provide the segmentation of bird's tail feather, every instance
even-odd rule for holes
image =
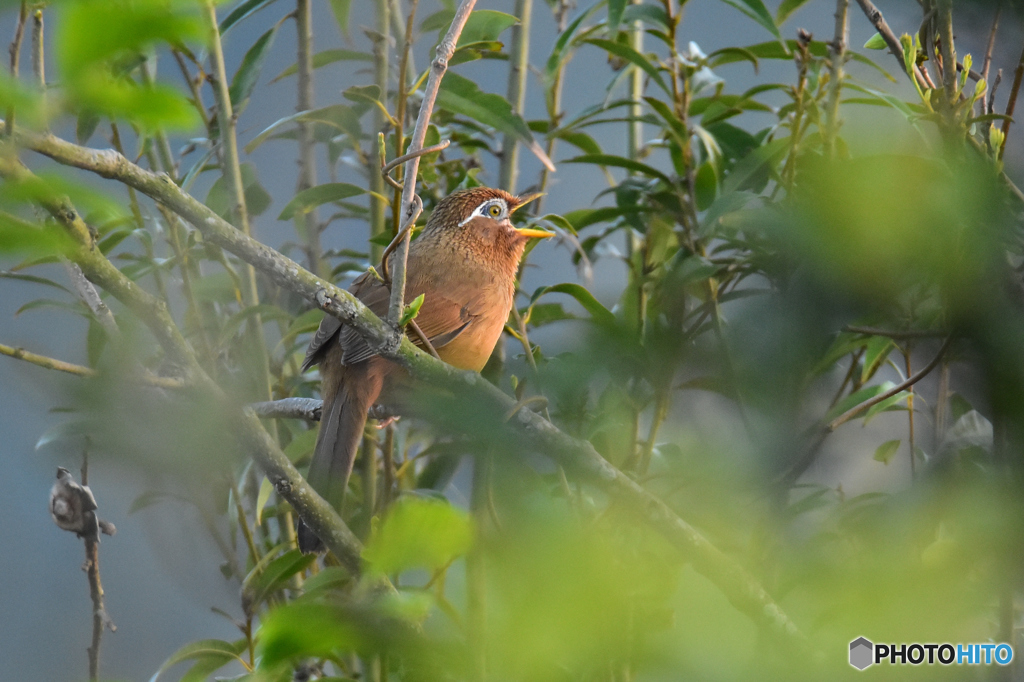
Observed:
[[[379,395],[382,387],[382,375],[374,366],[375,362],[371,360],[347,367],[344,380],[330,404],[325,407],[307,478],[312,487],[335,508],[340,508],[349,480],[358,448],[363,436],[368,411]],[[324,548],[318,536],[301,520],[298,527],[298,542],[300,550],[306,553],[320,551]]]

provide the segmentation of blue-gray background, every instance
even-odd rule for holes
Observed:
[[[81,542],[55,528],[47,514],[47,497],[57,464],[78,471],[80,452],[53,447],[34,450],[38,437],[63,418],[52,410],[75,379],[0,356],[0,576],[0,680],[84,680],[91,621]],[[102,543],[102,570],[108,609],[119,630],[104,637],[101,671],[109,679],[148,679],[171,652],[184,643],[201,638],[236,638],[235,628],[211,611],[211,606],[239,614],[237,587],[219,574],[220,555],[204,531],[197,513],[186,505],[165,502],[128,516],[129,506],[140,493],[171,484],[137,468],[116,466],[108,460],[94,465],[89,480],[102,506],[103,516],[118,524],[118,536]],[[43,295],[36,286],[0,280],[0,342],[73,362],[85,364],[85,326],[78,317],[43,308],[14,316],[21,304]],[[295,61],[295,32],[289,23],[279,32],[253,101],[239,120],[243,144],[274,121],[295,111],[295,77],[267,86],[266,82]],[[724,46],[753,44],[771,39],[761,27],[723,3],[712,0],[690,0],[680,32],[681,45],[693,40],[707,53]],[[293,237],[292,224],[274,219],[295,188],[295,144],[269,142],[247,159],[256,165],[260,180],[274,197],[274,204],[254,225],[257,237],[274,246]],[[569,66],[565,80],[564,107],[569,114],[604,98],[609,73],[603,52],[584,46]],[[551,181],[545,211],[562,212],[584,207],[607,185],[595,168],[563,164]],[[352,43],[345,43],[326,2],[314,0],[315,50],[343,47],[370,50],[361,27],[373,27],[370,1],[353,2]],[[323,106],[340,100],[341,89],[372,80],[360,62],[340,62],[315,71],[316,104]],[[234,71],[246,49],[283,14],[284,0],[235,27],[225,39],[229,73]],[[523,288],[576,279],[564,247],[543,246],[536,251]],[[794,82],[793,63],[762,64],[761,74],[754,77],[749,64],[730,65],[719,70],[733,93],[756,82]],[[959,52],[972,52],[980,63],[990,14],[958,3]],[[814,0],[787,22],[783,33],[791,39],[800,26],[827,40],[832,35],[834,3]],[[530,63],[541,66],[557,35],[545,2],[535,1]],[[456,67],[486,90],[504,95],[507,64],[486,60]],[[896,33],[917,30],[920,9],[913,0],[878,1]],[[1018,19],[1007,16],[1001,33],[995,64],[1011,74],[1021,42]],[[611,305],[624,279],[622,266],[609,258],[597,263],[594,292]],[[355,224],[335,223],[324,236],[325,246],[358,246],[365,236]],[[543,98],[535,75],[530,75],[526,118],[545,118]],[[856,48],[874,33],[855,4],[851,3],[852,43]],[[622,127],[591,131],[609,153],[623,153]],[[897,121],[881,117],[858,126],[884,142]],[[535,182],[540,165],[527,153],[521,155],[520,189]],[[478,7],[512,12],[513,0],[480,0]],[[432,34],[421,39],[415,63],[424,66]],[[872,479],[870,472],[861,476],[863,485],[891,484],[891,477]],[[8,9],[0,24],[3,36],[12,33],[12,12]],[[422,18],[437,10],[436,3],[423,0],[418,16]],[[887,54],[871,53],[890,71],[895,64]],[[830,447],[840,451],[854,441],[838,436]],[[497,183],[493,165],[480,177],[484,182]],[[197,183],[197,194],[204,197],[210,178]],[[574,154],[564,147],[556,151],[556,161]],[[887,428],[884,416],[868,430]],[[363,183],[354,172],[339,179]],[[541,340],[557,345],[561,340],[550,334]],[[99,133],[90,144],[108,145]],[[63,273],[56,269],[50,275],[63,282]],[[823,480],[839,477],[824,470]],[[748,118],[750,126],[769,124]]]

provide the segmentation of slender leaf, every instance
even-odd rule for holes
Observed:
[[[649,75],[666,93],[671,94],[671,91],[663,79],[658,67],[653,64],[643,55],[632,48],[624,44],[603,39],[588,39],[583,42],[602,48],[610,54],[621,58],[633,64]]]
[[[279,216],[278,220],[290,220],[294,215],[305,213],[320,205],[331,202],[338,201],[366,193],[364,189],[350,183],[326,183],[305,190],[296,195],[285,207]]]
[[[360,61],[373,62],[373,57],[368,53],[344,49],[330,49],[318,53],[313,56],[312,63],[313,68],[317,69],[327,65],[341,61]],[[296,74],[298,70],[298,64],[293,64],[287,68],[270,81],[271,85],[289,76]]]
[[[246,53],[241,64],[235,74],[229,89],[230,99],[237,112],[250,97],[257,83],[269,49],[273,43],[279,25],[275,25],[261,36]]]
[[[573,283],[565,283],[537,289],[531,297],[531,305],[548,293],[561,293],[569,295],[576,299],[590,314],[593,320],[599,324],[606,325],[613,325],[615,321],[614,315],[594,297],[592,293],[581,285]]]

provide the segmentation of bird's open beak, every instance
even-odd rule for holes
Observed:
[[[547,238],[555,236],[554,233],[536,229],[528,228],[515,228],[520,235],[530,238]],[[517,204],[512,208],[509,213],[513,213],[529,203],[539,198],[545,194],[541,193],[534,193],[526,195],[517,198]]]

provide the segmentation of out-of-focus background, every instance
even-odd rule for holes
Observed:
[[[0,507],[0,576],[0,678],[11,680],[80,680],[90,635],[90,609],[81,542],[55,528],[47,512],[47,498],[57,465],[78,472],[82,451],[43,437],[65,420],[60,410],[74,402],[78,380],[6,357],[0,358]],[[169,499],[130,513],[134,500],[154,490],[173,494],[182,480],[145,466],[123,466],[98,456],[92,463],[88,480],[100,504],[101,516],[117,524],[118,534],[102,543],[102,569],[107,608],[119,630],[104,637],[102,675],[111,679],[147,679],[176,647],[198,638],[234,638],[235,628],[210,608],[237,613],[238,587],[217,570],[222,559],[195,507]],[[85,321],[64,311],[46,307],[17,311],[41,293],[32,283],[0,280],[0,342],[86,365]],[[865,456],[851,462],[841,454],[886,440],[886,434],[904,428],[904,413],[883,414],[868,426],[836,435],[805,479],[833,486],[841,483],[848,493],[901,489],[909,478]],[[277,120],[295,112],[295,77],[269,82],[296,61],[295,30],[286,23],[267,54],[254,101],[239,117],[239,138],[243,145]],[[297,169],[293,145],[270,141],[248,156],[273,203],[253,224],[254,236],[275,248],[294,238],[291,222],[275,219],[294,192]],[[722,47],[763,43],[771,38],[761,26],[723,2],[690,0],[679,30],[680,44],[695,43],[706,55]],[[553,158],[559,168],[548,184],[544,212],[563,213],[592,206],[608,183],[595,166],[557,163],[577,153],[563,144]],[[582,46],[565,73],[563,105],[569,117],[578,112],[577,105],[602,101],[608,81],[607,53],[593,46]],[[349,39],[341,35],[328,2],[313,2],[315,51],[341,48],[370,52],[366,31],[374,25],[372,2],[352,2]],[[542,244],[534,251],[522,285],[526,292],[548,284],[582,280],[569,262],[567,245]],[[340,102],[343,89],[366,82],[370,64],[341,60],[314,71],[316,106]],[[789,61],[762,60],[757,75],[747,61],[717,69],[734,93],[761,82],[793,82],[795,65]],[[690,425],[710,432],[731,421],[720,419],[720,411],[731,409],[710,393],[673,412],[665,431],[683,434]],[[232,74],[253,42],[277,21],[281,13],[269,8],[237,24],[225,38],[227,69]],[[988,6],[957,4],[960,53],[983,54],[990,21]],[[799,27],[826,41],[833,31],[834,2],[808,2],[782,28],[785,39],[794,39]],[[894,114],[880,113],[849,118],[844,134],[882,149],[901,142],[890,134]],[[1022,35],[1018,18],[1008,10],[994,56],[995,65],[1004,69],[1004,81],[995,101],[1004,103]],[[625,282],[626,270],[621,260],[607,256],[594,263],[592,292],[612,308]],[[537,2],[530,32],[531,64],[537,70],[558,36],[546,4]],[[454,68],[489,92],[504,95],[508,64],[500,60],[480,60]],[[921,8],[912,0],[879,0],[878,5],[897,33],[917,30]],[[323,236],[324,248],[366,248],[363,224],[343,220],[333,223]],[[574,346],[577,326],[544,327],[534,338],[550,356]],[[626,142],[619,126],[597,127],[589,131],[608,154],[624,154]],[[909,99],[912,90],[902,76],[889,85],[865,66],[851,62],[851,73]],[[524,113],[526,120],[546,118],[542,90],[531,72]],[[857,51],[875,32],[855,5],[851,10],[851,46]],[[529,152],[521,151],[518,191],[535,184],[542,166]],[[1010,177],[1018,177],[1024,135],[1014,137],[1005,155]],[[5,2],[0,35],[12,34],[18,7]],[[417,70],[429,63],[430,36],[417,42],[414,57]],[[469,498],[467,470],[453,478],[452,499]],[[497,165],[492,159],[477,178],[485,184],[497,184]],[[200,175],[192,193],[204,198],[216,174]],[[513,12],[513,2],[480,0],[478,8]],[[60,13],[47,11],[47,38],[59,32]],[[897,76],[895,61],[879,51],[868,55]],[[341,164],[338,180],[362,184],[361,175]],[[442,7],[431,0],[421,0],[418,16],[427,17]],[[39,271],[63,282],[63,270],[55,265]],[[54,131],[73,138],[73,123],[64,122]],[[90,140],[92,146],[107,147],[103,130]],[[188,135],[171,138],[175,149],[188,144]],[[321,154],[319,175],[322,182],[329,175]],[[741,125],[761,128],[755,114]],[[45,169],[46,164],[33,157],[31,166]],[[61,74],[51,71],[49,81],[58,82]],[[960,382],[970,391],[970,375]],[[779,2],[766,2],[774,14]],[[0,259],[0,270],[13,265]],[[570,20],[586,8],[573,9]],[[232,3],[220,6],[222,17]]]

